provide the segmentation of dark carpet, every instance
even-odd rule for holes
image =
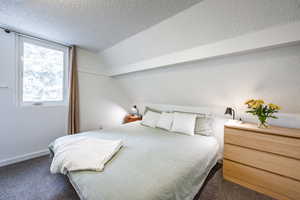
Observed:
[[[50,160],[48,156],[41,157],[16,164],[0,168],[0,199],[3,200],[79,200],[78,196],[66,177],[62,175],[56,175],[50,174],[49,168],[50,166]],[[273,199],[227,181],[223,180],[221,166],[217,164],[211,172],[204,185],[197,195],[195,199],[200,200],[273,200]]]
[[[65,176],[61,175],[54,175],[50,173],[50,161],[49,156],[42,157],[30,160],[12,165],[0,168],[0,199],[3,200],[75,200],[79,199],[75,191],[70,184]]]

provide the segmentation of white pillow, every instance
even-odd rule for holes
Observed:
[[[196,119],[195,130],[195,134],[204,135],[204,136],[208,136],[212,135],[213,130],[212,126],[213,128],[213,118],[208,116],[197,116]]]
[[[142,120],[141,124],[144,125],[155,128],[160,117],[160,113],[149,111],[144,115],[144,116]]]
[[[195,125],[197,115],[196,114],[192,114],[182,113],[175,112],[174,114],[173,123],[171,131],[173,132],[177,132],[193,136],[194,135]]]
[[[159,120],[157,124],[157,127],[160,128],[168,130],[170,130],[170,129],[172,125],[173,119],[173,115],[175,114],[171,113],[163,112],[160,116]]]

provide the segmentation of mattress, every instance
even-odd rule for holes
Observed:
[[[210,170],[217,162],[218,145],[217,141],[214,137],[202,136],[198,135],[190,136],[174,133],[155,128],[146,127],[141,125],[139,121],[108,130],[86,132],[73,136],[84,135],[104,139],[121,139],[124,143],[124,147],[107,163],[103,172],[84,171],[70,172],[68,176],[73,186],[82,200],[183,200],[192,200],[202,185]]]

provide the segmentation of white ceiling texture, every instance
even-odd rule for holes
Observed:
[[[96,51],[100,51],[112,46],[117,43],[131,36],[152,26],[169,17],[174,15],[183,10],[189,8],[202,0],[0,0],[0,24],[16,30],[31,34],[51,40],[68,44],[75,44],[86,49]]]

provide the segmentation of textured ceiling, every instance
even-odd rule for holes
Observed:
[[[0,24],[31,34],[48,39],[69,44],[75,44],[87,49],[97,51],[105,49],[157,23],[201,1],[202,0],[0,0]]]

